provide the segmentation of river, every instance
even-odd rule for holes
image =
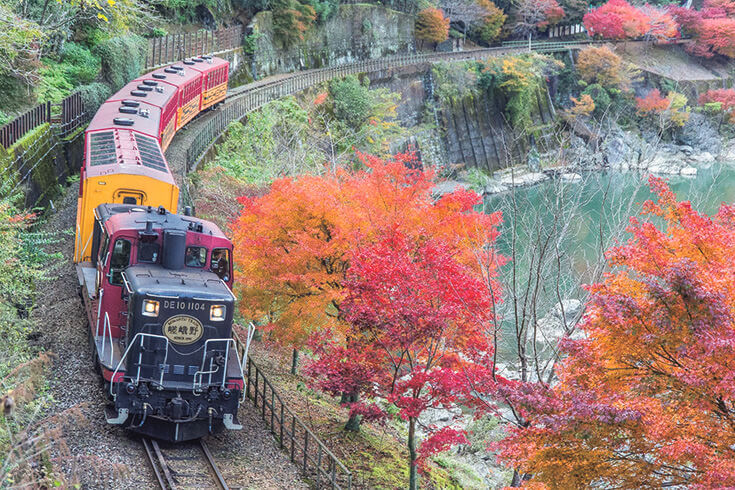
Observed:
[[[484,207],[486,212],[502,211],[504,219],[496,248],[502,254],[515,259],[501,268],[504,303],[499,312],[501,331],[501,361],[513,365],[518,349],[514,334],[518,325],[525,314],[526,325],[536,324],[562,299],[576,299],[584,302],[587,294],[579,285],[599,280],[604,267],[602,252],[618,241],[626,241],[629,235],[624,231],[629,217],[639,213],[643,202],[652,197],[645,173],[624,172],[588,172],[579,182],[564,182],[557,178],[535,186],[486,197]],[[714,214],[722,203],[735,203],[735,165],[717,163],[708,168],[699,168],[697,177],[664,176],[680,200],[690,200],[697,211]],[[543,338],[555,339],[558,332],[541,332]]]

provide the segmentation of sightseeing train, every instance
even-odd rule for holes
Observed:
[[[244,385],[243,370],[231,332],[235,299],[232,293],[232,243],[215,224],[192,216],[188,209],[177,215],[179,191],[163,154],[176,132],[201,112],[225,100],[230,63],[217,57],[200,56],[150,72],[124,86],[101,106],[86,130],[77,211],[74,256],[83,303],[88,316],[96,366],[100,370],[110,402],[105,411],[106,421],[161,440],[180,441],[198,438],[221,428],[241,429],[236,415]]]

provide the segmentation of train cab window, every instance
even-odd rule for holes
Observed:
[[[157,263],[160,252],[160,244],[153,242],[139,242],[138,247],[138,254],[137,261],[140,263]]]
[[[194,267],[201,268],[205,266],[207,257],[207,249],[204,247],[187,247],[185,255],[185,265],[188,267]]]
[[[218,275],[223,281],[228,282],[230,278],[230,253],[228,249],[224,248],[218,248],[213,250],[210,266],[210,270]]]
[[[130,264],[131,242],[125,239],[117,239],[114,244],[110,263],[109,283],[115,285],[122,285],[122,272]]]

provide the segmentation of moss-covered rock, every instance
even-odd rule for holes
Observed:
[[[414,21],[412,16],[379,6],[366,4],[340,5],[336,13],[323,24],[306,32],[304,42],[283,48],[274,35],[273,17],[270,11],[259,12],[253,20],[254,32],[258,34],[253,38],[255,58],[255,75],[259,78],[280,72],[289,72],[304,69],[317,68],[331,64],[352,62],[361,59],[371,59],[406,51],[412,45]]]

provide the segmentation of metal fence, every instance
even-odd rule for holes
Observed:
[[[523,41],[508,43],[501,46],[463,51],[405,54],[294,73],[268,83],[258,83],[247,85],[235,90],[225,106],[201,128],[186,151],[186,169],[192,171],[211,148],[230,122],[242,119],[249,113],[276,99],[299,92],[318,83],[352,74],[363,73],[373,73],[394,68],[447,61],[466,61],[482,59],[529,51],[549,52],[579,49],[598,41],[588,41],[554,42],[534,42],[530,43]]]
[[[194,32],[178,34],[171,34],[157,38],[153,38],[149,40],[145,63],[145,69],[153,68],[189,57],[205,54],[212,54],[226,51],[242,46],[243,28],[240,24],[232,27],[220,29],[214,31],[202,30]]]
[[[24,134],[40,125],[44,123],[51,122],[51,103],[47,102],[39,105],[1,127],[0,128],[0,146],[7,149],[18,141]]]
[[[285,404],[269,380],[252,360],[248,357],[246,372],[246,395],[277,441],[281,450],[285,450],[289,455],[291,462],[299,466],[304,475],[313,482],[315,488],[352,489],[352,474],[344,465],[320,440]]]

